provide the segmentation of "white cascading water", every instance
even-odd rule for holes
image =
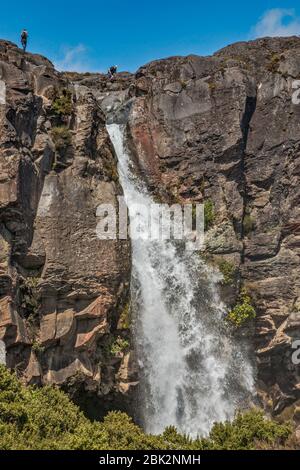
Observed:
[[[120,181],[129,212],[130,226],[138,226],[141,233],[141,239],[132,238],[132,305],[134,317],[134,333],[141,374],[141,400],[139,404],[143,426],[148,433],[161,433],[166,426],[173,425],[180,431],[194,436],[205,435],[209,432],[214,422],[220,422],[233,417],[236,410],[244,406],[249,401],[254,389],[252,367],[247,359],[247,347],[232,338],[224,320],[225,309],[218,295],[218,281],[221,276],[205,264],[198,253],[184,250],[178,241],[154,241],[143,239],[143,233],[148,236],[148,225],[135,204],[143,204],[148,206],[154,202],[140,178],[134,175],[125,143],[124,126],[117,124],[108,124],[107,128],[118,158],[118,168]]]

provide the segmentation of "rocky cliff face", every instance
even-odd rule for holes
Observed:
[[[56,72],[50,62],[42,57],[28,54],[24,55],[12,43],[0,42],[0,78],[6,85],[6,105],[0,105],[1,121],[0,200],[0,332],[6,347],[6,361],[9,366],[17,369],[27,383],[65,385],[76,393],[81,389],[99,396],[111,398],[128,391],[129,347],[126,352],[113,345],[128,337],[127,326],[118,325],[120,317],[127,309],[130,275],[130,250],[127,242],[103,241],[96,238],[97,208],[102,202],[117,205],[117,197],[123,193],[118,183],[115,157],[106,131],[104,116],[92,92],[85,86],[72,86],[68,80]]]
[[[213,201],[215,219],[207,234],[207,254],[210,262],[235,266],[237,276],[231,287],[224,289],[224,297],[228,304],[234,304],[237,292],[244,284],[255,303],[257,315],[253,339],[258,367],[258,387],[272,410],[278,413],[287,405],[300,398],[299,367],[293,364],[291,343],[300,336],[300,257],[300,193],[299,184],[300,106],[292,102],[294,81],[300,78],[300,38],[286,38],[282,39],[264,39],[248,43],[235,44],[220,51],[212,57],[178,57],[152,63],[140,69],[136,77],[136,96],[129,119],[129,135],[141,170],[148,179],[149,185],[165,199],[172,201]]]
[[[118,184],[114,154],[105,129],[105,115],[117,117],[126,102],[128,139],[137,169],[159,199],[169,202],[210,202],[215,217],[208,230],[206,256],[209,262],[220,265],[225,261],[235,271],[231,283],[220,287],[229,306],[234,304],[243,284],[251,295],[257,311],[255,330],[251,336],[258,368],[258,388],[268,408],[276,413],[300,399],[299,367],[292,363],[292,341],[300,338],[300,216],[299,202],[300,106],[292,102],[294,80],[300,79],[300,38],[280,38],[235,44],[220,51],[211,57],[176,57],[151,63],[140,69],[136,75],[120,74],[114,82],[108,82],[103,75],[58,74],[45,58],[28,54],[24,56],[12,43],[0,42],[0,77],[7,86],[7,105],[1,106],[0,211],[1,232],[0,279],[1,334],[6,346],[8,365],[18,368],[27,382],[64,384],[74,388],[76,384],[96,395],[114,400],[119,393],[127,394],[136,383],[134,363],[128,340],[127,304],[130,273],[130,250],[127,243],[118,241],[100,241],[95,237],[96,209],[100,202],[115,202],[121,190]]]

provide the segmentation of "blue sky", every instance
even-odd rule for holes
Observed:
[[[268,35],[283,35],[300,34],[300,2],[287,0],[275,1],[250,0],[251,2],[234,1],[158,0],[139,1],[101,0],[72,1],[66,0],[43,2],[28,0],[5,0],[1,5],[0,28],[0,38],[7,39],[18,43],[20,31],[23,27],[28,29],[30,37],[29,46],[30,51],[43,54],[52,60],[59,69],[85,71],[106,71],[109,65],[117,64],[120,70],[134,71],[140,66],[152,60],[173,55],[186,55],[191,53],[203,55],[207,55],[232,42]]]

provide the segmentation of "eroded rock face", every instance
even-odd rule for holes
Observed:
[[[249,333],[258,367],[258,388],[267,407],[277,414],[300,399],[299,367],[292,362],[292,342],[300,337],[300,288],[299,265],[300,245],[299,184],[300,106],[292,102],[295,80],[300,79],[300,38],[277,38],[234,44],[209,57],[175,57],[151,63],[141,68],[135,76],[123,72],[112,82],[100,74],[58,74],[47,59],[29,54],[25,57],[13,44],[0,42],[0,78],[7,84],[7,105],[1,105],[0,238],[0,331],[6,347],[8,364],[18,369],[29,383],[59,383],[76,394],[78,388],[102,398],[103,408],[116,402],[121,408],[137,383],[135,359],[131,351],[120,351],[112,357],[110,351],[111,342],[117,335],[128,339],[128,331],[122,328],[120,319],[126,310],[130,265],[129,247],[126,242],[100,241],[95,236],[97,206],[102,202],[115,204],[121,189],[118,184],[115,157],[105,129],[105,119],[127,122],[127,135],[136,168],[159,199],[166,202],[212,202],[214,219],[207,233],[206,259],[218,265],[224,259],[236,269],[231,285],[221,286],[224,298],[230,308],[235,302],[243,284],[253,299],[257,313],[253,334]],[[71,94],[72,110],[64,114],[57,113],[57,91]],[[68,132],[58,133],[56,127],[66,127]]]
[[[128,133],[138,168],[147,180],[150,188],[164,201],[180,202],[212,200],[216,219],[207,234],[207,254],[211,261],[225,259],[238,268],[237,282],[227,292],[225,298],[228,304],[233,303],[242,284],[246,287],[256,305],[257,317],[252,341],[256,351],[258,370],[258,386],[265,400],[275,413],[280,413],[284,407],[300,398],[300,380],[299,367],[292,362],[292,342],[300,336],[300,250],[300,188],[299,182],[300,106],[292,102],[295,80],[300,78],[300,38],[295,38],[257,40],[253,42],[235,44],[220,51],[211,57],[177,57],[151,63],[140,69],[136,75],[135,92],[136,98],[132,105],[128,126]]]
[[[93,93],[84,85],[73,86],[66,77],[56,72],[50,62],[44,58],[28,54],[24,55],[14,44],[1,41],[0,46],[0,79],[6,84],[6,104],[0,105],[0,285],[0,337],[6,348],[6,363],[19,372],[27,383],[67,385],[71,383],[74,391],[78,382],[83,392],[90,392],[102,398],[124,393],[123,375],[128,392],[132,381],[124,372],[125,350],[116,358],[110,353],[111,345],[118,335],[128,337],[128,330],[117,330],[119,318],[128,300],[130,276],[130,248],[127,242],[99,240],[96,235],[97,208],[101,203],[117,205],[117,197],[122,194],[117,175],[115,156],[106,131],[104,116]]]

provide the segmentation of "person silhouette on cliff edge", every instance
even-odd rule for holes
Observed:
[[[23,49],[24,52],[26,52],[27,43],[28,39],[28,33],[26,29],[23,29],[21,35],[21,42]]]
[[[117,71],[117,66],[115,65],[113,66],[111,66],[108,70],[108,76],[110,80],[113,80],[115,75]]]

